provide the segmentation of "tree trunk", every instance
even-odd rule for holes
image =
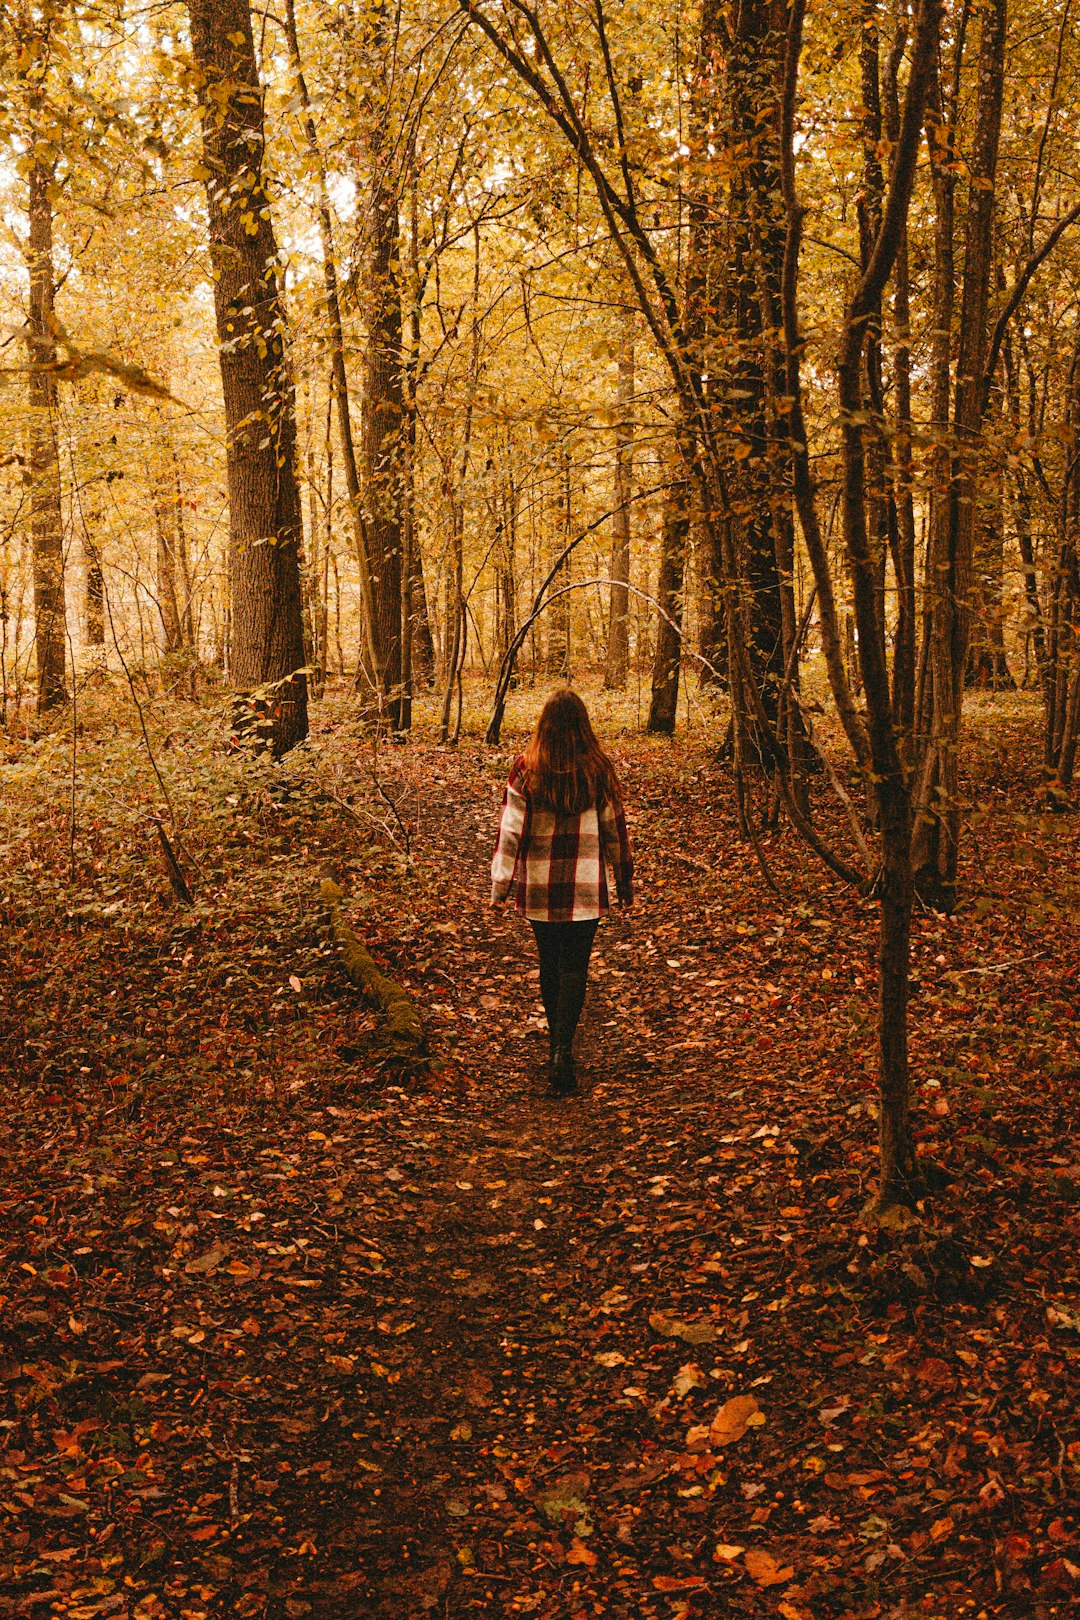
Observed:
[[[412,684],[419,678],[429,690],[435,684],[436,656],[427,598],[416,488],[418,458],[417,439],[418,406],[417,397],[421,368],[423,299],[426,280],[421,271],[419,237],[417,166],[413,152],[409,168],[409,224],[408,341],[403,361],[405,406],[403,495],[405,532],[404,547],[409,567],[407,590],[410,617],[407,633],[410,638],[409,660]]]
[[[372,564],[366,530],[352,424],[332,218],[325,165],[310,104],[310,99],[300,53],[293,0],[285,0],[285,30],[298,94],[304,113],[305,135],[318,182],[319,218],[331,360],[332,392],[336,400],[339,431],[347,490],[353,522],[355,547],[361,588],[361,612],[364,640],[358,675],[367,666],[369,680],[379,685],[380,654],[372,580]]]
[[[662,611],[657,617],[657,635],[653,662],[651,703],[646,729],[649,734],[673,735],[676,721],[681,655],[681,633],[686,543],[689,527],[689,484],[684,466],[675,461],[672,470],[672,481],[665,505],[661,544],[661,557],[656,597]]]
[[[1045,704],[1047,684],[1045,622],[1038,589],[1038,579],[1035,560],[1031,493],[1026,471],[1018,465],[1011,475],[1012,511],[1023,575],[1026,610],[1026,629],[1033,639],[1038,684]],[[1015,439],[1019,439],[1021,428],[1020,392],[1010,334],[1007,331],[1003,345],[1003,362],[1006,384],[1006,397],[1011,429]]]
[[[914,866],[916,887],[923,901],[950,912],[955,905],[961,811],[959,788],[959,754],[973,587],[973,550],[979,447],[995,210],[995,180],[1001,123],[1007,0],[991,0],[983,15],[965,243],[964,272],[953,418],[953,446],[946,454],[949,466],[947,493],[936,500],[931,532],[931,650],[932,736],[919,792],[919,814],[915,830]]]
[[[372,587],[379,654],[380,688],[391,725],[398,730],[401,723],[402,642],[403,478],[406,444],[399,250],[399,190],[386,171],[394,156],[386,140],[387,132],[380,124],[368,137],[374,177],[366,240],[365,287],[368,334],[364,357],[362,456],[362,481],[365,522],[372,573]]]
[[[29,414],[28,442],[38,704],[42,713],[66,703],[66,608],[60,473],[56,436],[57,389],[54,302],[53,219],[50,191],[54,178],[54,164],[35,156],[29,171],[29,219],[25,259],[30,284],[26,340],[29,364],[28,398]]]
[[[1003,477],[999,469],[987,469],[980,482],[981,486],[976,495],[976,514],[973,550],[973,620],[967,672],[967,684],[980,688],[999,691],[1013,689],[1015,683],[1009,670],[1004,641],[1004,502]]]
[[[729,271],[736,349],[727,390],[727,414],[734,430],[735,461],[730,471],[731,505],[740,535],[736,553],[747,599],[751,669],[770,725],[775,723],[784,665],[782,597],[775,536],[774,463],[766,400],[767,375],[780,361],[776,352],[785,239],[778,119],[762,117],[772,99],[778,101],[783,77],[784,11],[770,0],[742,0],[735,8],[728,68],[731,97],[731,136],[736,165],[731,187],[733,238]],[[756,740],[760,757],[770,757],[767,743]]]
[[[880,1179],[877,1200],[879,1209],[913,1200],[918,1182],[911,1125],[907,1041],[907,999],[910,922],[913,898],[911,801],[881,630],[876,558],[869,524],[863,369],[865,343],[902,241],[902,226],[908,215],[926,94],[940,30],[938,0],[921,0],[906,103],[894,157],[889,193],[861,280],[847,312],[838,375],[843,445],[842,511],[846,553],[858,633],[858,653],[866,699],[868,735],[881,836],[879,970]]]
[[[100,648],[105,644],[104,583],[100,559],[96,546],[88,531],[84,529],[83,540],[84,586],[84,642],[87,647]],[[92,514],[91,521],[97,521]]]
[[[615,429],[614,508],[612,525],[611,576],[608,633],[604,685],[608,690],[622,690],[626,687],[628,664],[628,624],[632,513],[635,365],[634,316],[626,311],[619,345]]]
[[[185,644],[177,587],[177,510],[175,493],[158,487],[154,490],[153,507],[156,537],[156,598],[162,629],[162,653],[166,657],[181,651]],[[148,472],[152,481],[156,481],[156,470],[152,468]]]
[[[1066,461],[1061,504],[1061,533],[1051,594],[1050,629],[1047,660],[1046,763],[1052,775],[1048,787],[1051,806],[1062,808],[1066,805],[1073,780],[1080,714],[1080,335],[1078,331],[1068,382],[1068,404],[1066,418]]]
[[[242,696],[239,723],[253,726],[278,756],[308,735],[300,579],[302,519],[296,468],[294,397],[285,354],[286,328],[278,278],[278,250],[263,175],[264,146],[263,99],[256,64],[248,0],[188,0],[192,49],[198,77],[216,314],[226,426],[230,527],[231,682]]]

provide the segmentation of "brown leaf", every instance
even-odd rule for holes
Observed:
[[[215,1240],[211,1248],[188,1262],[185,1267],[185,1273],[190,1274],[209,1274],[218,1268],[226,1258],[227,1251],[219,1241]]]
[[[781,1566],[773,1556],[763,1549],[751,1548],[744,1554],[744,1566],[759,1587],[764,1588],[783,1583],[794,1577],[794,1566]]]
[[[709,1442],[717,1448],[741,1439],[751,1424],[751,1420],[760,1410],[756,1399],[751,1395],[733,1396],[719,1408],[712,1421],[709,1431]]]
[[[944,1391],[955,1387],[955,1377],[948,1363],[937,1357],[930,1357],[923,1361],[916,1371],[916,1377],[921,1384],[933,1389]]]
[[[693,1345],[698,1345],[713,1342],[717,1336],[716,1324],[708,1321],[686,1322],[665,1312],[653,1312],[649,1318],[649,1324],[659,1336],[676,1338]]]
[[[574,1565],[581,1565],[591,1568],[596,1567],[598,1560],[596,1553],[592,1552],[579,1536],[575,1536],[566,1557],[566,1563]]]

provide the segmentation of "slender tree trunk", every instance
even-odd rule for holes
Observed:
[[[296,26],[294,0],[284,0],[285,30],[296,87],[304,113],[305,136],[317,179],[319,223],[330,347],[332,391],[335,398],[346,485],[354,527],[354,539],[361,589],[361,613],[364,642],[358,674],[366,669],[369,681],[378,686],[382,660],[372,583],[373,566],[366,529],[352,423],[332,217],[325,164],[312,111]]]
[[[481,324],[479,303],[481,249],[480,226],[476,223],[473,230],[474,245],[472,299],[472,327],[470,353],[466,382],[465,416],[462,433],[462,445],[456,490],[449,489],[452,514],[451,568],[447,583],[447,611],[443,637],[445,686],[440,728],[440,743],[457,743],[461,716],[462,674],[467,646],[467,620],[463,584],[464,511],[471,454],[474,406],[480,373]],[[450,720],[455,689],[458,696],[457,724],[451,731]],[[448,465],[446,477],[450,485],[450,474]]]
[[[635,366],[634,317],[627,311],[623,316],[618,356],[615,435],[614,491],[608,633],[604,683],[608,690],[623,690],[626,684],[628,665],[628,626],[630,563],[631,553]]]
[[[689,480],[678,449],[673,460],[671,485],[665,504],[661,543],[661,556],[656,597],[662,613],[657,616],[656,642],[653,661],[651,703],[646,729],[649,734],[672,735],[676,724],[681,658],[681,634],[686,544],[689,528]]]
[[[1012,515],[1020,554],[1026,610],[1027,629],[1033,640],[1038,683],[1046,706],[1046,654],[1045,621],[1039,594],[1034,546],[1032,502],[1027,472],[1018,465],[1011,475]],[[1019,438],[1021,427],[1020,392],[1011,337],[1007,332],[1002,349],[1009,420],[1014,437]]]
[[[932,735],[928,763],[920,788],[914,852],[915,880],[921,898],[945,910],[955,906],[960,827],[959,756],[973,589],[973,547],[989,292],[991,283],[996,170],[1001,124],[1007,0],[990,0],[982,19],[970,187],[966,225],[964,271],[953,418],[953,445],[948,452],[949,476],[946,493],[935,512],[931,536],[931,588],[935,595],[931,613]]]
[[[401,629],[404,408],[400,285],[397,267],[399,247],[398,190],[383,180],[377,184],[371,207],[366,275],[369,334],[364,357],[364,407],[362,444],[364,511],[372,562],[372,584],[381,660],[381,688],[391,723],[396,730],[401,723],[402,635]]]
[[[84,529],[83,542],[84,589],[84,642],[87,647],[102,648],[105,644],[104,583],[99,553],[89,532]],[[90,521],[97,521],[92,514]]]
[[[29,409],[28,454],[34,594],[38,710],[42,713],[67,703],[66,666],[66,604],[60,471],[56,438],[57,385],[54,301],[53,218],[50,192],[54,179],[54,164],[34,156],[29,173],[29,217],[25,256],[30,286],[26,337],[29,365],[28,398]]]
[[[893,362],[896,396],[896,426],[891,440],[892,518],[890,537],[897,596],[893,662],[893,705],[906,763],[910,771],[913,758],[916,699],[916,528],[914,488],[911,352],[910,276],[908,220],[901,223],[894,278],[893,317],[895,340]],[[884,122],[888,138],[894,149],[900,134],[899,66],[908,30],[899,27],[887,57],[883,83]]]
[[[990,690],[1009,690],[1015,686],[1008,664],[1004,640],[1004,576],[1005,556],[1003,475],[998,468],[984,470],[976,496],[976,513],[973,549],[973,621],[967,673],[967,684]]]
[[[1049,644],[1046,762],[1052,775],[1048,785],[1050,804],[1064,809],[1072,786],[1080,721],[1080,335],[1078,331],[1068,382],[1068,404],[1066,416],[1066,463],[1061,502],[1061,531],[1055,578],[1052,583],[1051,635]]]
[[[175,491],[167,485],[162,488],[157,467],[148,467],[147,472],[154,489],[152,501],[156,542],[155,592],[162,631],[162,654],[168,657],[182,650],[185,645],[178,592],[177,525],[177,509]]]
[[[418,460],[417,428],[418,416],[418,390],[421,373],[422,321],[425,278],[421,271],[419,240],[418,198],[418,173],[413,152],[409,168],[408,244],[409,258],[407,344],[404,356],[404,383],[405,405],[403,489],[405,538],[405,550],[408,561],[408,581],[409,625],[402,633],[410,638],[409,659],[412,682],[419,678],[429,689],[435,682],[436,658],[427,598],[416,488]]]
[[[201,111],[214,295],[226,423],[230,526],[231,682],[243,697],[239,712],[253,720],[277,756],[308,735],[300,579],[302,522],[296,463],[294,395],[285,352],[286,328],[279,283],[279,257],[263,175],[264,146],[263,97],[257,71],[248,0],[187,0]]]

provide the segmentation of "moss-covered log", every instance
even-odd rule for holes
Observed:
[[[370,1003],[386,1016],[379,1042],[401,1057],[421,1059],[426,1055],[426,1039],[420,1015],[402,986],[381,970],[345,918],[343,911],[343,891],[332,878],[326,877],[321,881],[320,892],[327,909],[331,931],[338,947],[342,963],[350,979]]]

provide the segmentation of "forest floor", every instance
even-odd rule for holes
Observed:
[[[76,760],[76,833],[70,834],[65,740],[10,745],[0,770],[0,1069],[0,1383],[0,1615],[92,1617],[529,1615],[551,1620],[606,1616],[1075,1617],[1079,1604],[1080,1147],[1076,1144],[1080,834],[1075,817],[1039,815],[1031,701],[975,707],[969,765],[974,811],[960,915],[917,920],[912,1041],[919,1143],[948,1174],[908,1231],[864,1231],[859,1218],[874,1176],[875,907],[839,889],[783,832],[764,840],[778,895],[734,834],[729,777],[700,734],[663,744],[629,733],[614,738],[638,854],[638,904],[601,928],[581,1038],[582,1095],[562,1102],[544,1095],[537,979],[524,923],[485,904],[495,814],[512,751],[419,744],[383,754],[381,784],[414,826],[410,861],[378,830],[369,754],[341,712],[281,767],[197,752],[198,712],[151,732],[181,822],[196,905],[173,902],[144,819],[157,788],[128,731],[89,715]],[[434,1058],[426,1078],[380,1069],[371,1040],[377,1021],[342,974],[319,911],[318,878],[327,862],[340,874],[354,926],[423,1008]]]

